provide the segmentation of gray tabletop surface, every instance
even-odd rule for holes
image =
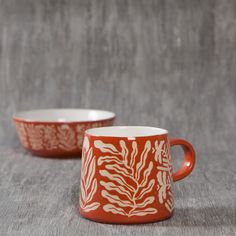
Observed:
[[[0,235],[18,235],[22,236],[45,235],[89,235],[132,235],[136,236],[167,235],[236,235],[236,67],[236,0],[61,0],[0,0]],[[34,157],[23,149],[19,143],[11,118],[15,111],[42,108],[61,108],[65,107],[96,108],[114,111],[117,115],[116,124],[127,125],[143,125],[166,128],[172,137],[184,138],[194,145],[197,155],[197,162],[193,173],[185,179],[174,184],[175,212],[171,219],[151,224],[126,226],[122,225],[108,225],[92,222],[82,218],[78,212],[81,159],[55,159]],[[174,166],[176,170],[181,163],[182,153],[178,148],[173,148]]]

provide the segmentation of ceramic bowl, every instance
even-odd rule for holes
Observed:
[[[116,115],[112,112],[100,110],[80,109],[45,109],[41,110],[31,110],[17,113],[13,117],[16,127],[17,133],[21,142],[24,147],[35,155],[39,156],[54,157],[76,156],[81,154],[83,138],[85,130],[96,127],[112,126],[115,116]]]

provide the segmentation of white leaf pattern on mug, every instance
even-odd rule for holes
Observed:
[[[158,190],[157,188],[159,202],[165,205],[166,209],[170,212],[172,212],[174,208],[174,203],[172,197],[171,185],[172,181],[172,168],[171,157],[169,151],[170,150],[169,141],[165,142],[164,140],[158,141],[157,139],[155,142],[155,159],[158,163],[157,170],[157,174]],[[169,198],[166,198],[168,194]]]
[[[172,212],[174,209],[174,202],[172,197],[172,193],[170,191],[169,194],[171,197],[170,199],[166,200],[165,205],[166,209],[170,212]]]
[[[97,178],[96,180],[95,175],[96,161],[94,155],[93,157],[93,152],[92,147],[88,149],[84,148],[83,152],[87,154],[88,155],[83,155],[82,161],[81,180],[81,187],[80,202],[80,206],[85,212],[89,212],[97,209],[100,205],[100,203],[96,202],[92,202],[92,200],[97,190]]]
[[[125,141],[121,140],[120,143],[120,151],[114,145],[97,140],[93,144],[102,152],[107,154],[98,158],[98,166],[104,166],[104,168],[99,171],[100,175],[106,178],[106,181],[100,181],[100,183],[104,188],[100,194],[110,203],[103,206],[103,210],[106,212],[110,212],[114,214],[118,214],[130,217],[133,216],[142,216],[150,214],[157,214],[157,208],[146,207],[155,201],[155,196],[148,196],[154,187],[155,180],[150,178],[151,171],[153,170],[153,162],[147,162],[147,156],[151,149],[151,142],[147,140],[139,158],[136,140],[132,142],[132,152],[127,147]],[[139,159],[136,165],[135,164],[137,160],[138,157]]]

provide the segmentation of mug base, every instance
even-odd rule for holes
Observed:
[[[114,221],[105,220],[94,217],[88,217],[80,213],[81,216],[86,219],[91,221],[106,224],[116,224],[125,225],[140,224],[144,224],[153,223],[161,221],[167,220],[173,216],[174,212],[173,210],[172,213],[170,215],[161,217],[157,219],[151,219],[144,220],[146,219],[140,219],[125,221],[122,220]]]

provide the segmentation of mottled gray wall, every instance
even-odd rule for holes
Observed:
[[[171,0],[36,0],[0,0],[0,138],[2,145],[17,142],[11,116],[13,112],[32,108],[73,107],[98,108],[112,110],[117,114],[117,124],[158,126],[169,129],[172,135],[188,139],[197,147],[198,152],[222,152],[222,157],[226,150],[234,152],[236,136],[236,0],[230,0]]]

